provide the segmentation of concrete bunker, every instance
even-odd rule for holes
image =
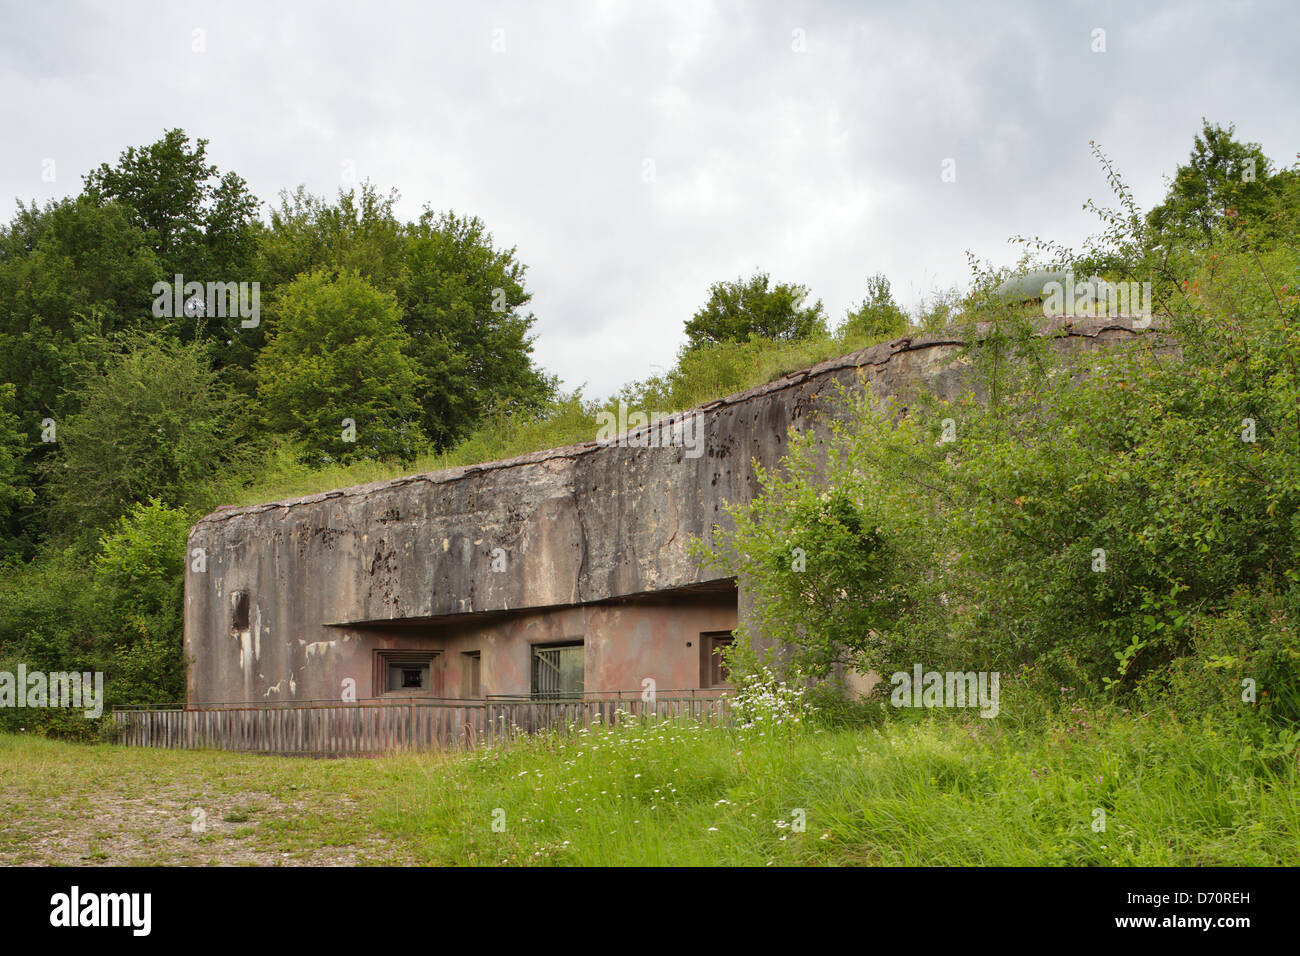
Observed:
[[[411,698],[555,697],[636,691],[652,680],[657,690],[717,694],[730,682],[716,655],[747,615],[745,584],[698,567],[688,543],[725,519],[725,504],[748,501],[758,491],[754,462],[770,470],[780,463],[790,430],[803,431],[836,410],[840,386],[905,398],[921,386],[947,399],[961,394],[968,369],[958,336],[903,338],[843,356],[687,412],[703,422],[703,451],[637,440],[595,441],[480,465],[422,474],[275,503],[218,511],[195,524],[188,543],[207,557],[187,570],[184,634],[189,702],[194,705]],[[1059,350],[1090,350],[1143,337],[1126,319],[1063,321],[1045,331]]]

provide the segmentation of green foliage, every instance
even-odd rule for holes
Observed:
[[[84,558],[55,553],[36,563],[6,567],[0,575],[0,670],[16,674],[20,665],[30,672],[105,672],[111,655],[110,644],[98,628],[96,617],[99,606],[93,587],[93,576]],[[0,708],[0,729],[84,739],[95,735],[83,713],[50,708],[37,710]]]
[[[1296,172],[1276,170],[1258,143],[1241,143],[1232,138],[1236,128],[1230,124],[1226,129],[1203,120],[1203,131],[1195,137],[1188,163],[1178,168],[1164,202],[1149,211],[1147,222],[1153,242],[1163,245],[1205,246],[1224,226],[1248,223],[1250,228],[1275,240],[1294,236],[1300,224]]]
[[[103,539],[92,569],[97,596],[102,603],[99,624],[107,629],[114,646],[109,673],[112,702],[120,706],[178,702],[185,698],[185,671],[182,657],[183,599],[186,542],[191,519],[185,511],[171,508],[155,498],[135,507]]]
[[[98,202],[118,202],[131,210],[162,264],[165,276],[179,273],[194,281],[231,280],[246,273],[255,249],[257,200],[248,190],[244,179],[232,172],[221,174],[216,166],[206,162],[207,139],[198,139],[192,144],[182,129],[171,129],[158,141],[145,147],[125,149],[114,167],[104,163],[85,176],[85,195]]]
[[[276,297],[276,326],[258,358],[255,370],[265,426],[302,442],[313,457],[325,461],[376,458],[412,459],[426,441],[418,422],[419,408],[413,396],[422,379],[408,355],[410,341],[401,324],[401,312],[392,294],[380,291],[354,271],[335,276],[319,271],[298,278]]]
[[[113,596],[117,617],[116,623],[124,625],[157,613],[175,602],[175,583],[184,571],[186,538],[191,521],[185,511],[171,508],[155,498],[143,504],[137,505],[102,539],[93,567],[99,584]]]
[[[685,325],[689,348],[720,342],[744,342],[752,336],[763,339],[786,340],[825,336],[827,330],[825,314],[820,300],[810,306],[804,305],[810,291],[802,285],[779,283],[769,289],[769,275],[760,272],[750,278],[714,283],[708,301]]]
[[[516,258],[515,249],[497,250],[482,221],[448,212],[436,217],[428,210],[410,230],[398,292],[405,329],[410,337],[409,352],[423,375],[417,394],[422,409],[421,426],[436,448],[443,449],[466,437],[477,423],[492,412],[525,413],[538,411],[554,396],[555,384],[537,371],[530,358],[532,316],[521,311],[532,296],[523,288],[525,268]]]
[[[399,197],[396,189],[384,196],[368,180],[357,189],[340,190],[337,201],[331,204],[299,187],[293,192],[281,191],[279,207],[272,210],[269,227],[263,232],[258,249],[258,273],[271,293],[302,275],[322,269],[336,273],[354,270],[382,291],[395,291],[407,246],[404,228],[393,209]]]
[[[207,139],[192,141],[182,129],[171,129],[158,142],[125,150],[114,167],[104,163],[86,175],[84,198],[93,203],[119,205],[130,212],[133,224],[141,229],[161,271],[159,279],[171,283],[178,274],[188,282],[258,282],[253,270],[259,243],[258,199],[251,194],[244,179],[234,172],[223,173],[206,159]],[[207,333],[213,337],[213,355],[218,367],[248,368],[260,343],[260,332],[243,329],[240,316],[211,316],[202,324],[185,317],[183,311],[168,322],[169,328],[185,342]]]
[[[960,318],[961,304],[964,296],[954,289],[938,293],[922,300],[912,321],[913,325],[924,335],[938,335]]]
[[[67,534],[92,537],[138,503],[154,497],[173,506],[209,503],[213,488],[229,482],[228,471],[237,471],[248,449],[240,447],[243,413],[210,366],[204,346],[196,342],[182,344],[161,336],[143,334],[122,339],[101,369],[87,368],[72,400],[79,411],[58,424],[56,452],[42,464],[47,477],[51,526]]]
[[[20,207],[19,217],[5,230],[0,231],[0,269],[0,380],[16,384],[26,407],[45,416],[60,417],[71,409],[67,403],[67,391],[76,385],[78,342],[88,334],[105,335],[141,328],[144,322],[156,323],[149,314],[152,284],[160,277],[161,268],[142,231],[132,223],[128,209],[116,203],[98,205],[83,197],[51,203],[42,209]]]
[[[36,496],[28,485],[24,460],[27,442],[15,410],[15,387],[8,383],[0,383],[0,560],[10,549],[18,526],[11,520],[17,510],[30,505]]]
[[[700,545],[701,558],[740,577],[756,599],[754,635],[776,640],[768,660],[834,679],[850,670],[888,675],[920,662],[928,669],[1016,674],[1051,706],[1046,689],[1058,685],[1144,707],[1167,703],[1187,715],[1228,714],[1264,728],[1300,721],[1295,693],[1300,574],[1300,373],[1297,369],[1300,255],[1292,244],[1260,245],[1260,233],[1230,217],[1212,227],[1209,243],[1172,245],[1152,259],[1146,223],[1115,176],[1121,210],[1099,210],[1108,229],[1082,256],[1063,255],[1067,265],[1107,263],[1117,270],[1155,268],[1156,313],[1164,313],[1178,352],[1154,349],[1158,333],[1131,349],[1058,353],[1034,326],[1034,317],[989,295],[998,275],[980,274],[961,308],[972,391],[953,401],[920,394],[903,407],[876,404],[866,393],[847,401],[842,418],[791,441],[790,456],[778,473],[763,473],[761,496],[730,511],[735,527]],[[1260,702],[1243,701],[1241,681],[1250,678],[1261,690]]]
[[[1128,699],[1198,670],[1241,589],[1258,601],[1274,581],[1297,584],[1300,564],[1300,377],[1295,366],[1300,299],[1287,284],[1300,267],[1295,250],[1277,249],[1262,257],[1227,235],[1194,261],[1196,269],[1170,323],[1182,350],[1178,357],[1141,348],[1061,359],[1021,316],[992,312],[967,316],[992,321],[992,329],[967,355],[974,372],[972,395],[951,402],[923,396],[905,411],[858,396],[841,420],[795,441],[781,474],[762,474],[763,495],[733,512],[736,530],[719,536],[706,557],[742,576],[760,602],[756,620],[794,662],[832,677],[841,666],[887,674],[921,662],[928,669],[1017,673],[1028,666],[1049,681]],[[1241,645],[1255,679],[1272,690],[1295,685],[1296,625],[1288,600]],[[1274,719],[1296,720],[1300,714],[1291,704],[1272,706]],[[795,547],[807,555],[802,571],[789,559]]]
[[[888,279],[882,274],[877,273],[868,279],[866,297],[856,309],[850,309],[839,329],[839,335],[856,334],[869,338],[893,338],[902,335],[909,326],[908,315],[894,301]]]
[[[1197,616],[1188,627],[1191,653],[1174,661],[1167,673],[1153,672],[1138,690],[1145,709],[1166,704],[1187,720],[1207,712],[1230,720],[1248,715],[1269,717],[1271,724],[1300,725],[1300,645],[1295,636],[1296,622],[1300,620],[1296,589],[1290,586],[1285,593],[1276,590],[1272,581],[1264,581],[1254,587],[1239,587],[1216,613]]]
[[[36,562],[8,567],[0,577],[0,669],[14,672],[21,662],[28,670],[102,672],[108,707],[171,704],[184,699],[185,677],[182,654],[184,564],[190,515],[154,499],[135,506],[111,527],[92,551],[47,549]],[[49,709],[40,711],[0,711],[0,726],[80,739],[96,738],[101,729],[78,713]]]
[[[352,270],[380,290],[395,293],[408,339],[403,347],[421,378],[415,394],[420,407],[419,426],[437,450],[445,450],[464,438],[490,414],[536,413],[554,396],[555,383],[538,370],[531,360],[533,315],[521,311],[531,297],[524,287],[525,268],[512,249],[497,249],[481,219],[426,211],[417,222],[403,225],[395,215],[396,191],[382,197],[368,181],[357,190],[342,191],[333,205],[302,190],[283,194],[260,247],[260,269],[271,289],[282,291],[300,274],[323,271],[335,276]],[[272,297],[266,312],[268,329],[279,327],[283,295]]]
[[[95,669],[102,661],[97,648],[97,633],[86,626],[94,619],[91,564],[85,555],[69,551],[49,551],[40,560],[24,564],[10,562],[0,575],[0,655],[14,662],[24,661],[28,667],[46,670]]]
[[[741,627],[744,638],[775,640],[780,653],[768,663],[805,670],[818,679],[838,678],[847,669],[890,671],[909,668],[920,647],[928,651],[927,661],[937,659],[942,610],[931,571],[934,543],[943,532],[928,498],[895,481],[879,465],[892,454],[921,454],[927,463],[938,457],[925,448],[934,439],[913,420],[904,419],[896,429],[886,410],[845,397],[851,411],[847,421],[827,420],[828,433],[792,434],[787,457],[779,471],[758,470],[762,493],[750,503],[729,507],[732,530],[716,529],[713,541],[702,542],[696,554],[707,565],[739,576],[754,598],[752,619]]]

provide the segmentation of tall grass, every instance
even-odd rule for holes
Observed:
[[[875,864],[908,865],[1262,865],[1300,862],[1300,800],[1294,759],[1280,765],[1205,727],[1125,718],[1105,719],[1085,729],[1007,730],[973,722],[941,718],[865,731],[842,730],[783,737],[670,724],[532,741],[514,749],[471,756],[448,768],[405,766],[374,817],[381,828],[400,840],[411,840],[425,862],[693,865]],[[483,832],[494,811],[502,815],[503,832]]]
[[[507,747],[466,754],[397,755],[375,760],[312,761],[207,752],[159,752],[0,736],[0,792],[15,835],[44,825],[41,814],[54,814],[64,830],[79,826],[75,810],[45,807],[47,796],[74,783],[86,805],[102,804],[100,791],[179,791],[214,817],[277,801],[294,806],[290,814],[255,813],[240,837],[264,851],[314,858],[343,848],[374,847],[369,861],[470,865],[1295,865],[1300,862],[1300,799],[1295,756],[1267,755],[1226,725],[1130,715],[1073,714],[1038,726],[919,713],[881,726],[774,734],[770,730],[708,729],[679,720],[532,738]],[[175,809],[178,827],[190,819],[183,804]]]

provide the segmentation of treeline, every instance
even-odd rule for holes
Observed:
[[[415,222],[398,220],[395,193],[382,195],[369,182],[329,200],[303,191],[283,192],[267,216],[242,177],[207,162],[206,142],[172,129],[157,142],[130,150],[86,174],[80,194],[40,206],[20,202],[17,214],[0,236],[0,667],[104,670],[117,702],[176,700],[184,695],[179,636],[185,528],[200,514],[275,473],[361,460],[404,462],[454,446],[491,414],[543,413],[557,396],[556,381],[532,361],[530,297],[515,249],[499,247],[479,219],[427,209]]]
[[[532,362],[525,269],[511,249],[497,248],[481,220],[446,212],[401,223],[394,212],[395,193],[383,197],[369,184],[342,192],[333,203],[300,190],[283,194],[266,220],[242,178],[206,162],[206,143],[173,129],[155,144],[129,150],[87,175],[81,194],[40,207],[27,204],[0,234],[0,367],[7,435],[0,552],[29,558],[48,539],[75,540],[101,529],[150,496],[175,507],[208,504],[279,443],[307,462],[378,458],[408,459],[462,440],[489,410],[541,409],[555,395],[555,383]]]

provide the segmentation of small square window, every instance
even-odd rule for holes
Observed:
[[[391,695],[404,696],[428,696],[434,694],[434,675],[433,662],[438,652],[383,650],[376,652],[376,658],[373,684],[375,696]]]

